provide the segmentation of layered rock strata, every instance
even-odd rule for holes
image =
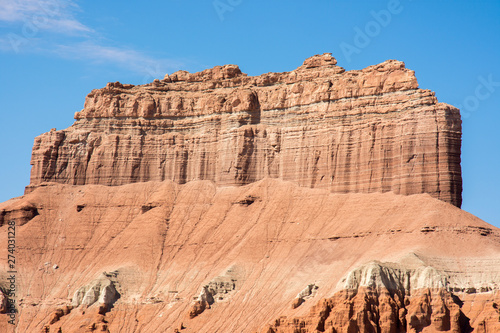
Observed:
[[[139,182],[171,180],[181,184],[196,179],[210,180],[220,185],[244,185],[267,177],[296,182],[302,186],[324,188],[336,193],[369,192],[393,192],[397,194],[426,193],[460,207],[462,186],[460,162],[461,126],[459,110],[449,105],[438,102],[433,92],[419,88],[413,71],[406,69],[404,63],[392,60],[360,70],[344,71],[330,54],[312,56],[294,71],[282,73],[269,73],[254,77],[246,76],[236,65],[226,65],[191,74],[182,70],[150,84],[138,86],[110,82],[104,89],[94,90],[87,96],[83,110],[75,114],[76,122],[67,129],[45,133],[35,139],[32,156],[31,182],[27,192],[44,182],[54,182],[78,185],[90,184],[117,185]]]

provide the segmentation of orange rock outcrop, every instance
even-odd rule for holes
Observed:
[[[31,188],[44,182],[54,182],[77,185],[91,184],[120,185],[138,182],[172,180],[181,184],[197,179],[214,181],[218,185],[244,185],[268,177],[297,182],[301,186],[327,189],[336,193],[350,193],[393,192],[399,194],[428,193],[435,197],[460,207],[462,187],[460,162],[461,126],[459,110],[452,106],[438,102],[433,92],[419,88],[414,72],[406,68],[403,62],[392,60],[360,70],[345,71],[329,53],[311,57],[295,70],[283,73],[269,73],[254,77],[247,76],[235,65],[220,66],[197,73],[179,71],[147,85],[137,86],[110,82],[105,88],[92,91],[86,98],[84,109],[75,114],[76,122],[67,129],[45,133],[35,139],[32,156]]]

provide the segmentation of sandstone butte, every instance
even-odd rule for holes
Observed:
[[[392,60],[360,70],[345,71],[329,53],[311,57],[294,71],[249,77],[232,64],[191,74],[182,70],[140,87],[115,82],[88,94],[83,110],[75,114],[76,122],[66,130],[53,130],[34,139],[31,180],[24,195],[0,204],[0,249],[7,250],[9,221],[16,222],[16,325],[8,324],[8,260],[0,262],[0,332],[195,332],[303,333],[500,332],[500,230],[460,209],[462,187],[460,161],[461,125],[459,109],[437,101],[432,91],[419,89],[415,76],[402,62]]]

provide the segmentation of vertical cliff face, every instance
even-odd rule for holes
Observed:
[[[253,78],[242,73],[236,65],[226,65],[191,74],[182,70],[147,85],[137,86],[109,83],[105,88],[93,91],[87,96],[83,110],[75,114],[76,122],[67,129],[43,134],[35,139],[32,156],[31,189],[45,181],[79,185],[89,184],[120,185],[137,182],[170,180],[181,183],[197,179],[211,180],[220,185],[244,185],[267,177],[296,182],[302,186],[328,189],[337,193],[364,192],[393,192],[399,194],[426,193],[460,207],[462,186],[460,161],[461,125],[459,110],[452,106],[438,102],[433,92],[419,88],[414,72],[405,68],[404,63],[392,60],[360,70],[345,71],[329,53],[308,58],[297,70],[283,73],[268,73]]]

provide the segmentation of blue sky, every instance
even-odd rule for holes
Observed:
[[[29,181],[31,149],[34,137],[53,128],[61,129],[72,125],[74,112],[82,109],[85,96],[93,89],[105,86],[107,82],[143,84],[182,68],[191,72],[223,64],[238,64],[242,70],[250,75],[293,70],[311,55],[330,52],[337,58],[339,65],[347,69],[358,69],[390,59],[405,61],[407,68],[415,70],[421,88],[432,89],[440,101],[461,107],[463,116],[462,168],[464,185],[463,208],[490,223],[500,227],[499,125],[500,121],[500,0],[482,1],[389,0],[377,1],[321,0],[311,2],[290,0],[167,0],[146,2],[53,0],[1,0],[0,9],[0,202],[21,194]]]

